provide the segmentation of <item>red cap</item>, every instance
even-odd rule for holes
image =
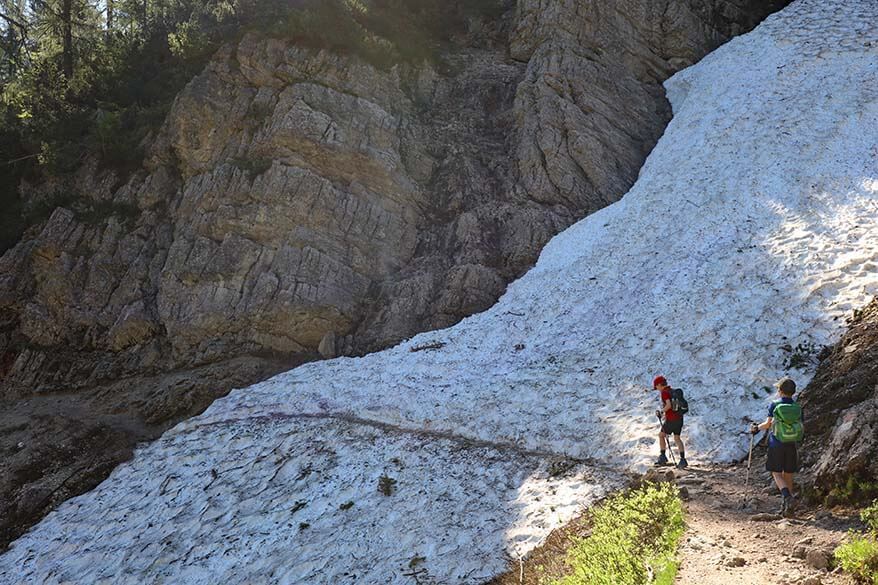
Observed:
[[[662,376],[658,376],[654,378],[653,385],[654,388],[658,388],[658,387],[663,385],[667,385],[667,383],[666,379]]]

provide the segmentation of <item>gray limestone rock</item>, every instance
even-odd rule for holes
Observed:
[[[4,377],[0,398],[84,387],[123,376],[156,373],[250,355],[314,355],[329,331],[346,340],[333,353],[360,354],[389,346],[422,331],[444,327],[491,306],[509,283],[532,265],[545,242],[572,222],[619,199],[635,180],[640,167],[671,115],[660,82],[733,35],[748,29],[784,2],[764,3],[753,0],[581,2],[521,0],[495,20],[477,22],[443,57],[443,64],[403,63],[381,70],[354,56],[300,48],[289,42],[251,34],[223,47],[177,98],[161,130],[148,145],[146,163],[124,183],[90,163],[77,175],[84,206],[101,204],[103,216],[61,207],[0,259],[0,343]],[[49,196],[50,185],[30,185],[32,199]]]

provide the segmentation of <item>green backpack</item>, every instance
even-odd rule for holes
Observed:
[[[773,413],[773,419],[771,432],[781,443],[793,443],[802,441],[804,434],[804,427],[802,421],[802,407],[797,403],[784,403],[780,402],[776,404]]]

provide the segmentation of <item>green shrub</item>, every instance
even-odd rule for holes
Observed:
[[[878,497],[878,483],[870,478],[859,477],[855,475],[849,475],[843,484],[839,484],[833,487],[829,492],[826,498],[826,505],[851,504],[855,504],[870,501]]]
[[[649,484],[636,490],[612,497],[592,512],[592,531],[589,536],[576,540],[568,552],[567,562],[572,570],[569,575],[549,582],[553,585],[639,585],[649,583],[672,584],[677,571],[676,548],[684,529],[682,506],[675,485],[662,483],[657,485]]]
[[[852,535],[850,541],[838,547],[834,553],[836,562],[844,571],[850,574],[858,581],[862,583],[870,583],[874,585],[878,585],[878,540],[872,537],[857,535]]]
[[[851,532],[850,540],[837,548],[834,553],[836,564],[846,572],[852,575],[858,582],[878,585],[878,498],[873,503],[862,511],[860,515],[867,528],[867,534],[862,534]]]
[[[387,474],[382,474],[378,481],[378,491],[386,496],[391,496],[394,492],[396,488],[397,480],[386,475]]]
[[[186,21],[178,25],[176,29],[168,34],[168,47],[173,56],[183,61],[200,62],[207,58],[215,50],[215,45],[210,38],[199,26],[198,22]]]
[[[127,203],[107,202],[103,201],[101,202],[94,202],[87,205],[79,204],[75,209],[75,214],[77,219],[85,223],[95,225],[99,225],[105,222],[111,217],[115,217],[122,223],[126,225],[130,225],[140,216],[141,212],[136,205]]]
[[[861,512],[861,518],[873,535],[878,537],[878,499],[875,499],[872,504]]]

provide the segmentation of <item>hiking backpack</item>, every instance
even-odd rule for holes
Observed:
[[[687,414],[689,410],[688,403],[685,398],[682,389],[676,388],[671,389],[671,410],[681,415]]]
[[[772,433],[781,443],[793,443],[802,441],[804,433],[804,429],[802,421],[802,411],[801,406],[797,403],[776,403],[773,412]]]

